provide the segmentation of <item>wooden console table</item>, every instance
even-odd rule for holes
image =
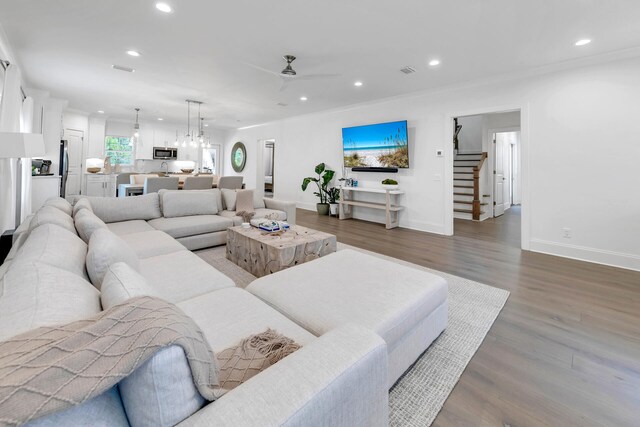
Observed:
[[[378,188],[354,187],[341,187],[340,191],[339,214],[339,219],[348,219],[352,218],[353,212],[352,206],[356,206],[382,210],[386,211],[386,228],[391,229],[399,226],[399,212],[403,207],[393,203],[392,198],[404,194],[404,192],[399,190],[389,190]],[[385,196],[385,203],[366,202],[353,199],[353,194],[358,192],[365,193],[381,194]]]

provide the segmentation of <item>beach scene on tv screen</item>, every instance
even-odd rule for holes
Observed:
[[[409,168],[409,162],[408,143],[406,121],[401,121],[348,128],[342,129],[343,137],[344,163],[345,167],[386,167]]]

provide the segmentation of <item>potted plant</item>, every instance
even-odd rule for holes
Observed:
[[[390,179],[386,179],[382,181],[382,187],[388,190],[394,190],[398,189],[398,183],[396,180]]]
[[[335,171],[326,168],[325,163],[320,163],[315,167],[315,171],[318,176],[316,177],[305,177],[301,187],[304,192],[312,181],[317,185],[318,189],[319,190],[313,193],[320,198],[320,202],[316,204],[318,214],[323,215],[328,215],[330,208],[327,196],[328,185],[334,177]]]
[[[340,188],[336,187],[333,187],[328,189],[327,194],[328,201],[330,206],[330,214],[333,215],[337,215],[338,213],[338,209],[339,205],[338,202],[340,199]]]

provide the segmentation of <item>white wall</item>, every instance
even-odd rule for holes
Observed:
[[[233,142],[240,140],[246,144],[248,152],[245,180],[249,188],[256,185],[257,140],[276,139],[275,180],[276,198],[296,200],[301,207],[312,208],[316,201],[310,190],[304,194],[299,188],[302,178],[313,173],[314,165],[322,161],[341,171],[341,127],[388,121],[408,119],[411,168],[396,174],[402,189],[407,192],[402,201],[406,208],[401,215],[401,226],[439,233],[448,231],[451,207],[450,169],[452,164],[451,117],[523,107],[522,129],[523,185],[524,224],[524,246],[534,250],[631,268],[640,270],[640,198],[628,196],[637,193],[637,160],[640,156],[640,147],[635,136],[640,134],[640,121],[629,119],[640,115],[640,58],[633,58],[541,75],[400,98],[289,119],[230,133],[226,145],[228,154]],[[374,186],[389,174],[354,174],[365,185]],[[562,237],[563,227],[572,228],[573,238],[567,239]],[[446,157],[435,157],[436,149],[445,149]],[[357,217],[371,219],[372,213],[363,211]],[[231,165],[227,154],[224,164]]]
[[[475,115],[458,118],[458,124],[462,126],[461,130],[458,136],[458,149],[460,153],[475,153],[483,151],[484,129],[485,115]]]

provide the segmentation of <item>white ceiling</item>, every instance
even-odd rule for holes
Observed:
[[[240,127],[301,114],[530,69],[569,60],[640,46],[640,0],[404,0],[400,1],[344,0],[239,0],[227,1],[193,0],[167,1],[176,9],[169,15],[156,11],[153,0],[0,0],[0,21],[30,87],[49,90],[53,96],[70,100],[69,107],[89,112],[104,110],[110,117],[133,119],[133,107],[140,106],[142,119],[186,120],[186,98],[204,101],[203,112],[213,127]],[[280,78],[245,65],[249,63],[278,72],[284,65],[281,55],[289,53],[298,57],[293,66],[299,74],[340,73],[340,78],[294,82],[283,92],[279,92]],[[112,63],[136,68],[132,75],[111,69]],[[593,38],[592,44],[579,48],[572,44],[580,38]],[[398,70],[407,64],[418,71],[407,76]],[[443,63],[434,69],[427,66],[428,60],[438,57]],[[143,53],[136,59],[124,53],[131,48]],[[365,83],[360,89],[352,85],[357,79]],[[304,95],[310,99],[304,103],[298,99]]]

